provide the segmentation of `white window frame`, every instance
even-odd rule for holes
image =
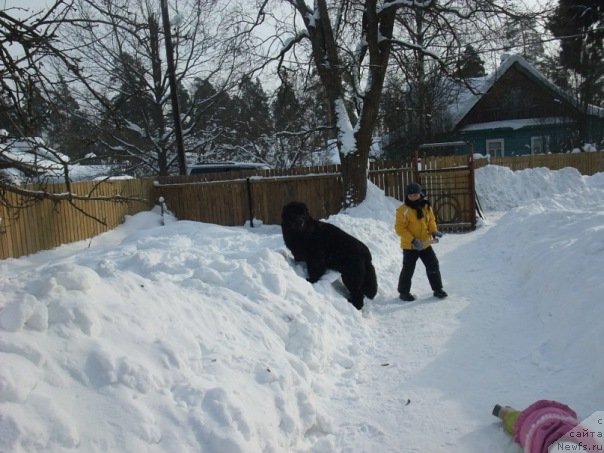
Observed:
[[[546,135],[542,135],[536,136],[531,137],[531,145],[530,147],[531,151],[531,155],[538,154],[544,154],[549,152],[550,137]],[[538,150],[538,145],[542,149]]]
[[[487,139],[486,142],[486,154],[492,157],[504,157],[505,155],[505,141],[502,137],[497,139]],[[497,155],[497,152],[496,152],[492,154],[489,148],[491,144],[498,144],[499,146],[500,155]]]

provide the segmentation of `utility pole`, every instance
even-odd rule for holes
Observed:
[[[187,172],[184,145],[180,115],[175,68],[173,53],[173,46],[171,36],[171,28],[168,10],[167,0],[160,0],[161,5],[163,25],[165,38],[166,58],[173,116],[174,127],[180,175],[186,175]]]

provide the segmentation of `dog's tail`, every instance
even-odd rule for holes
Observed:
[[[366,264],[366,269],[365,278],[363,284],[363,291],[364,295],[370,299],[373,299],[377,293],[378,288],[376,272],[374,267],[371,261],[371,257],[368,257]]]

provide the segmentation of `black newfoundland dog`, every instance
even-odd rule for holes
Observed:
[[[315,284],[328,269],[333,269],[341,273],[343,283],[351,294],[349,300],[359,311],[363,306],[363,296],[373,299],[377,292],[377,280],[375,270],[372,264],[372,256],[367,246],[363,243],[334,225],[314,219],[310,216],[307,206],[301,202],[291,202],[284,206],[282,212],[282,232],[285,243],[292,253],[296,261],[302,261],[306,262],[308,273],[308,281]]]

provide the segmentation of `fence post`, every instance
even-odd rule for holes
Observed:
[[[247,177],[246,180],[247,197],[248,205],[249,218],[250,222],[250,227],[254,228],[253,220],[254,216],[253,203],[252,188],[251,181],[250,177]]]
[[[419,154],[419,150],[417,149],[414,156],[412,160],[412,169],[414,182],[421,184],[420,169],[419,170],[420,159]]]
[[[469,187],[470,193],[469,198],[472,222],[472,229],[474,230],[476,227],[476,213],[477,209],[475,183],[475,172],[474,157],[473,153],[468,154],[469,183]],[[480,214],[482,218],[482,213],[480,213]]]

